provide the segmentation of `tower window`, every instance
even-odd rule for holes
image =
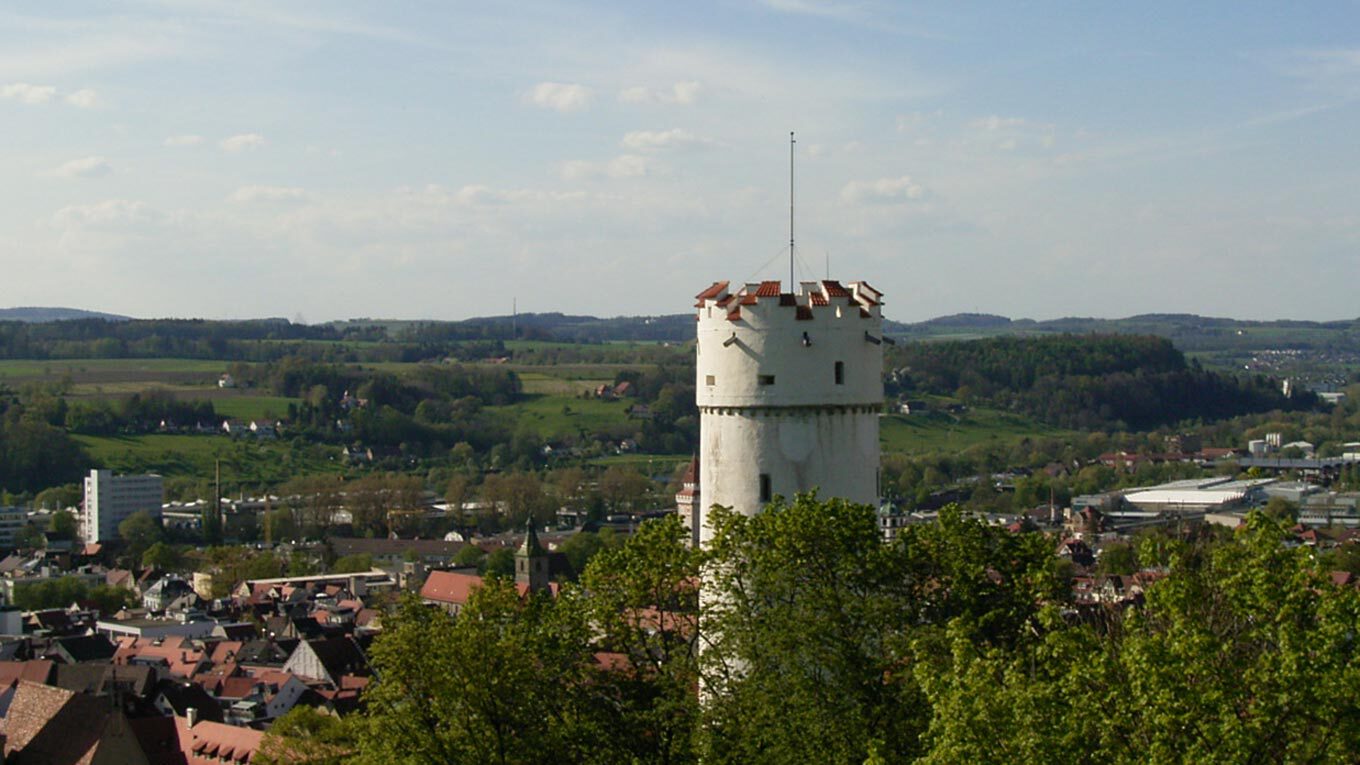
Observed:
[[[836,361],[834,364],[834,380],[835,384],[840,385],[844,384],[844,361]]]
[[[773,496],[771,478],[769,474],[763,473],[759,475],[759,501],[763,503],[767,503],[771,501]]]
[[[705,382],[706,386],[714,386],[716,381],[715,380],[715,375],[705,375]]]
[[[775,375],[763,375],[758,375],[758,384],[762,386],[775,385]]]

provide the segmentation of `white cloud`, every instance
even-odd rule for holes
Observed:
[[[89,205],[79,205],[63,207],[52,215],[52,223],[60,229],[82,228],[107,228],[150,222],[160,217],[140,201],[121,199],[111,199]]]
[[[653,91],[644,86],[634,86],[622,89],[618,95],[618,100],[625,103],[646,103],[653,100]]]
[[[169,147],[174,147],[193,146],[201,144],[204,139],[201,135],[186,134],[168,137],[164,140],[163,145]]]
[[[854,6],[838,2],[829,2],[825,0],[760,0],[761,4],[771,9],[782,12],[795,14],[847,20],[856,18],[858,14]]]
[[[987,117],[974,120],[968,124],[969,128],[983,135],[975,137],[982,143],[990,143],[993,148],[1003,151],[1012,151],[1023,146],[1038,146],[1045,149],[1052,148],[1055,142],[1056,127],[1051,124],[1034,122],[1020,117],[1003,117],[992,115]]]
[[[67,104],[80,108],[91,108],[95,106],[100,102],[97,94],[94,90],[88,89],[81,89],[66,95],[64,99]]]
[[[565,113],[583,110],[588,107],[593,97],[592,91],[584,85],[552,82],[541,82],[534,86],[525,96],[526,102],[539,107],[552,109]]]
[[[574,160],[563,163],[560,171],[563,178],[567,180],[580,180],[598,177],[607,177],[613,179],[621,179],[641,177],[651,174],[655,169],[655,162],[648,157],[631,154],[624,154],[602,163]]]
[[[1017,128],[1024,127],[1028,122],[1022,118],[1003,118],[996,115],[991,116],[975,120],[970,123],[970,127],[993,132],[1004,129]]]
[[[699,138],[688,131],[678,128],[662,131],[633,131],[626,134],[621,142],[624,147],[636,151],[649,151],[680,148],[707,145],[710,141]]]
[[[689,106],[695,103],[702,90],[702,85],[696,81],[684,81],[675,83],[668,88],[655,90],[644,86],[636,86],[625,88],[618,93],[618,100],[625,103],[642,104],[652,103],[673,104]]]
[[[0,97],[17,100],[29,104],[39,104],[48,102],[56,93],[56,88],[52,86],[36,85],[21,82],[0,86]]]
[[[229,198],[231,202],[239,203],[270,202],[305,200],[308,196],[302,188],[259,185],[240,186]]]
[[[233,152],[257,148],[265,144],[265,140],[263,136],[257,133],[247,133],[234,135],[224,139],[219,142],[220,148],[226,151]]]
[[[112,172],[112,167],[104,157],[98,156],[90,156],[69,161],[52,171],[53,175],[66,178],[92,178],[106,175]]]
[[[936,110],[932,112],[922,112],[918,111],[900,115],[896,119],[897,132],[909,132],[931,120],[941,117],[943,113],[942,110]]]
[[[927,194],[926,189],[907,176],[902,176],[897,178],[885,178],[869,181],[851,181],[844,186],[841,192],[841,197],[844,202],[853,204],[864,203],[899,203],[923,199]]]

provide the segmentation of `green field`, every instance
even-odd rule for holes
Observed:
[[[911,415],[889,414],[880,418],[880,439],[883,453],[921,454],[932,452],[956,452],[981,444],[997,444],[1015,441],[1028,437],[1049,437],[1067,435],[1068,431],[1059,430],[1024,417],[994,410],[971,408],[958,416],[937,410]]]
[[[151,472],[170,477],[184,476],[207,480],[213,476],[215,460],[221,462],[224,479],[233,482],[276,484],[298,475],[339,470],[338,449],[322,446],[294,449],[286,441],[266,441],[234,440],[226,436],[147,434],[136,436],[73,436],[100,466],[122,473]]]
[[[74,384],[98,384],[106,382],[137,381],[180,381],[187,377],[213,382],[225,369],[228,362],[208,360],[182,359],[68,359],[64,360],[0,360],[0,382],[57,381],[67,376]]]
[[[240,395],[229,397],[209,397],[217,414],[224,418],[234,418],[246,420],[258,417],[271,416],[277,418],[286,418],[289,404],[300,404],[302,399],[261,395]],[[181,394],[180,399],[191,400],[200,397],[189,394]]]
[[[486,407],[485,411],[513,422],[512,429],[527,428],[547,440],[579,436],[584,430],[587,434],[630,423],[626,410],[634,403],[630,400],[609,401],[597,399],[585,399],[561,395],[531,394],[525,396],[523,401],[509,406]]]

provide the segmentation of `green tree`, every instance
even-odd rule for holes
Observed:
[[[578,575],[586,569],[588,563],[600,552],[609,548],[618,547],[618,540],[612,529],[605,528],[598,532],[579,531],[569,537],[559,545],[558,550],[566,556],[574,572]]]
[[[126,554],[131,561],[139,561],[144,553],[153,545],[163,540],[164,532],[161,524],[146,511],[139,511],[129,516],[118,524],[119,537],[127,544]]]
[[[789,503],[780,499],[754,518],[717,508],[710,517],[713,533],[702,621],[702,669],[707,698],[703,751],[706,762],[805,762],[814,740],[818,762],[859,763],[867,759],[870,742],[878,741],[889,760],[903,761],[917,754],[917,736],[924,726],[921,692],[905,666],[904,642],[894,636],[914,621],[904,584],[910,575],[899,552],[882,543],[873,509],[837,500],[822,502],[806,494]]]
[[[1114,574],[1123,575],[1133,574],[1137,569],[1137,562],[1134,547],[1126,542],[1113,542],[1105,545],[1101,548],[1096,569],[1099,574],[1110,575]]]
[[[158,541],[148,547],[141,557],[141,562],[144,567],[173,572],[181,570],[184,564],[183,557],[178,549],[164,542]]]
[[[18,548],[25,549],[42,549],[46,547],[47,541],[46,535],[37,526],[25,524],[15,535],[15,543]]]
[[[478,546],[474,544],[469,543],[460,548],[453,558],[453,562],[459,566],[480,566],[482,562],[488,554]]]
[[[466,762],[489,763],[566,763],[609,760],[598,751],[609,743],[585,722],[592,713],[576,694],[588,687],[589,655],[580,650],[587,638],[586,626],[555,619],[552,599],[538,597],[522,600],[508,581],[492,580],[475,591],[456,619],[422,605],[416,597],[407,595],[396,614],[386,621],[383,636],[372,646],[371,661],[382,679],[364,694],[369,711],[358,724],[358,754],[354,762],[393,765]]]
[[[311,765],[342,765],[355,753],[354,722],[321,712],[310,706],[297,705],[271,725],[252,761],[262,765],[291,765],[296,762]]]
[[[581,576],[584,596],[564,599],[562,607],[577,606],[584,612],[581,620],[595,628],[597,646],[618,655],[620,665],[600,676],[592,690],[610,700],[600,707],[605,716],[603,723],[632,762],[676,763],[697,761],[693,739],[698,726],[699,706],[694,690],[697,685],[698,578],[703,554],[687,547],[688,533],[676,515],[644,523],[624,545],[600,550]]]
[[[1145,607],[1102,626],[1066,622],[1050,607],[1023,639],[1009,650],[979,645],[955,635],[948,661],[939,666],[917,666],[933,706],[927,762],[1080,761],[1122,763],[1163,762],[1353,762],[1360,747],[1360,656],[1360,591],[1334,585],[1313,566],[1306,550],[1285,548],[1285,524],[1257,512],[1236,538],[1193,546],[1173,556],[1170,575],[1147,589]]]
[[[480,572],[487,577],[513,578],[515,568],[514,551],[509,548],[502,547],[495,550],[485,556],[482,560],[480,566]]]
[[[348,573],[365,572],[372,569],[372,555],[365,553],[343,556],[337,559],[331,568],[331,573]]]
[[[75,515],[64,509],[54,511],[51,517],[51,531],[54,538],[64,540],[74,540],[78,534],[78,524]]]

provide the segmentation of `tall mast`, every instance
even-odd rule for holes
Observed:
[[[791,294],[795,293],[794,258],[794,176],[794,147],[795,143],[794,132],[790,131],[790,235],[789,261],[790,269],[790,282],[789,289]]]

